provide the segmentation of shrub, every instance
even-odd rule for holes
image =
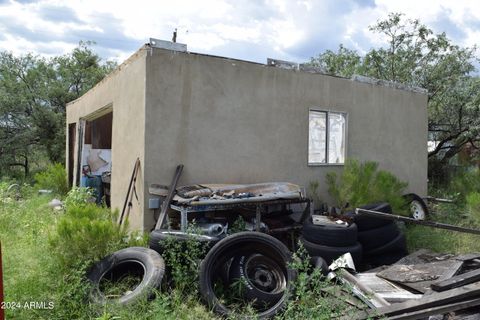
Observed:
[[[169,237],[161,243],[163,250],[162,256],[165,260],[166,265],[168,266],[171,279],[176,288],[183,292],[183,291],[191,293],[197,291],[199,265],[201,260],[205,255],[208,250],[208,245],[209,244],[197,241],[193,236],[185,241],[179,241],[173,237]],[[197,234],[200,232],[190,225],[186,232],[193,234]]]
[[[97,206],[93,204],[88,204],[80,206],[68,206],[65,215],[60,218],[49,240],[55,254],[59,260],[61,266],[68,268],[81,264],[96,261],[113,252],[122,248],[132,245],[142,245],[137,243],[142,239],[135,238],[135,234],[129,236],[125,225],[121,227],[115,221],[117,214],[112,212],[107,208]]]
[[[476,169],[457,173],[453,177],[450,188],[462,205],[465,204],[466,198],[470,193],[475,192],[480,192],[480,171],[477,167]]]
[[[297,251],[293,253],[290,267],[297,271],[297,278],[293,284],[294,289],[283,313],[277,316],[276,319],[283,320],[297,319],[301,320],[306,319],[330,319],[335,318],[343,314],[348,305],[345,301],[345,294],[341,293],[342,289],[326,279],[318,268],[313,268],[310,263],[310,257],[300,241]]]
[[[328,173],[326,178],[328,186],[328,190],[339,208],[353,208],[370,203],[381,202],[388,202],[392,207],[395,212],[403,212],[405,209],[405,202],[402,196],[407,185],[407,183],[401,181],[391,173],[383,170],[378,170],[378,164],[374,162],[367,162],[361,163],[356,160],[349,159],[345,164],[343,172],[338,176],[333,172]]]
[[[83,207],[90,203],[94,203],[94,199],[92,202],[93,194],[93,190],[89,188],[79,187],[73,187],[67,194],[67,195],[64,201],[65,208],[68,210],[69,207]]]
[[[45,189],[52,190],[54,194],[62,196],[68,193],[69,188],[65,169],[62,164],[57,163],[55,164],[49,165],[45,171],[35,174],[34,178],[36,182],[36,186],[40,189]]]
[[[467,211],[471,219],[473,220],[475,224],[480,225],[480,192],[471,192],[473,193],[469,193],[466,197],[466,201]]]

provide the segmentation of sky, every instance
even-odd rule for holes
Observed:
[[[340,44],[363,53],[384,43],[384,39],[368,30],[368,26],[387,17],[389,12],[402,12],[408,18],[419,19],[437,33],[445,32],[454,43],[463,46],[480,45],[480,1],[472,0],[318,0],[243,0],[225,1],[203,0],[191,1],[183,0],[155,1],[137,0],[133,1],[95,0],[64,1],[58,0],[0,0],[0,49],[19,54],[30,52],[48,57],[68,53],[81,41],[95,41],[94,50],[103,58],[121,63],[151,38],[171,40],[173,31],[177,28],[177,42],[187,44],[188,51],[203,53],[265,63],[267,58],[304,62],[328,49],[336,50]]]

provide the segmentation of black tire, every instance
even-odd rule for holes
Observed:
[[[184,242],[193,239],[199,242],[204,243],[208,246],[212,246],[219,241],[219,238],[205,235],[194,234],[190,234],[179,231],[168,230],[162,229],[157,230],[153,230],[150,234],[149,241],[149,248],[154,250],[161,254],[163,254],[164,247],[163,249],[162,243],[167,239],[173,237],[177,241]]]
[[[358,233],[358,240],[362,245],[364,252],[372,250],[382,246],[390,242],[397,237],[400,232],[400,230],[394,221],[391,221],[389,224],[373,229],[362,231]]]
[[[408,254],[405,250],[401,250],[394,252],[390,252],[386,254],[370,256],[364,256],[363,261],[364,265],[368,265],[369,269],[380,266],[387,265],[391,265],[395,263]]]
[[[302,234],[305,239],[310,242],[322,245],[330,246],[334,246],[341,247],[354,245],[357,241],[357,227],[355,223],[349,224],[351,225],[347,227],[326,225],[316,225],[312,223],[312,218],[308,218],[303,224]]]
[[[405,235],[401,232],[394,239],[387,243],[374,249],[368,250],[370,251],[365,251],[365,256],[374,256],[387,254],[393,252],[407,252],[406,241]]]
[[[241,281],[245,284],[244,293],[245,298],[249,301],[253,301],[254,305],[273,305],[281,299],[286,289],[286,279],[281,267],[273,260],[259,254],[241,255],[235,257],[232,262],[230,268],[230,282]]]
[[[264,310],[257,310],[256,317],[260,319],[272,317],[282,309],[289,297],[292,284],[296,277],[296,272],[288,266],[291,259],[291,254],[282,242],[268,235],[257,232],[240,232],[227,237],[221,240],[213,246],[200,265],[199,281],[202,297],[209,306],[216,312],[222,315],[227,316],[233,312],[228,305],[224,305],[217,296],[214,290],[214,282],[218,269],[239,253],[248,251],[252,254],[257,253],[265,256],[274,261],[281,267],[286,279],[286,289],[284,293],[276,303]]]
[[[321,271],[322,275],[326,276],[329,272],[329,267],[327,263],[324,258],[317,256],[313,256],[315,257],[311,257],[310,262],[313,267],[313,268],[318,269]]]
[[[355,265],[360,265],[362,258],[362,248],[361,244],[357,242],[357,243],[351,246],[343,247],[338,247],[326,246],[317,244],[310,242],[302,237],[300,239],[308,253],[312,256],[320,256],[329,264],[342,255],[348,252],[351,254]]]
[[[153,250],[142,247],[131,247],[117,251],[98,262],[92,267],[87,276],[92,285],[92,288],[90,296],[93,302],[102,304],[109,303],[116,303],[124,305],[132,303],[143,299],[152,297],[156,289],[160,287],[163,276],[165,272],[165,264],[163,259],[160,254]],[[118,281],[129,275],[141,278],[140,283],[126,292],[126,294],[121,295],[117,298],[110,298],[105,295],[101,288],[103,281],[109,281],[113,282]]]
[[[412,193],[403,196],[403,198],[407,201],[408,209],[411,218],[418,220],[424,220],[428,217],[429,213],[428,207],[425,202],[421,197],[416,194]]]
[[[391,220],[371,217],[370,216],[362,215],[361,214],[357,215],[353,212],[349,212],[347,215],[352,216],[354,220],[357,225],[359,231],[363,231],[378,228],[390,223]],[[366,205],[359,207],[362,209],[371,210],[391,214],[392,210],[391,206],[387,203],[379,203]]]

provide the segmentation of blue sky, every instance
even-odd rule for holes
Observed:
[[[449,1],[419,0],[322,0],[312,1],[308,0],[290,1],[283,0],[189,1],[184,0],[156,1],[137,0],[133,1],[91,0],[68,1],[52,0],[29,1],[21,0],[0,0],[0,50],[7,50],[19,54],[29,52],[47,56],[58,55],[68,52],[82,40],[91,40],[96,42],[95,50],[104,58],[121,62],[134,52],[152,37],[171,41],[173,29],[178,28],[177,42],[187,43],[189,51],[218,55],[264,63],[268,57],[299,62],[304,62],[327,49],[335,50],[341,42],[349,48],[363,52],[383,44],[383,39],[368,30],[368,26],[387,16],[389,12],[401,12],[410,18],[417,18],[437,32],[445,32],[457,44],[464,46],[480,45],[480,2],[463,0]]]

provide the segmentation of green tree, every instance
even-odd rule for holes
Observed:
[[[81,42],[71,53],[48,59],[30,54],[15,57],[12,53],[0,52],[0,174],[10,174],[13,167],[22,167],[25,176],[28,176],[32,159],[44,153],[51,162],[64,162],[65,128],[65,111],[67,103],[78,98],[114,69],[116,65],[108,61],[103,63],[99,56],[91,50],[92,42]]]
[[[385,80],[398,82],[413,86],[424,88],[428,90],[428,127],[430,134],[430,138],[438,142],[435,149],[429,152],[429,157],[444,165],[467,143],[475,144],[480,138],[479,133],[480,120],[479,113],[479,93],[480,85],[479,78],[471,75],[475,72],[474,63],[476,59],[475,48],[464,48],[453,44],[444,33],[434,34],[432,30],[418,21],[407,19],[400,13],[391,13],[387,19],[379,21],[368,29],[384,37],[387,46],[372,49],[363,56],[354,50],[345,49],[341,44],[337,52],[327,51],[312,59],[310,63],[320,67],[330,74],[348,77],[358,74]]]

